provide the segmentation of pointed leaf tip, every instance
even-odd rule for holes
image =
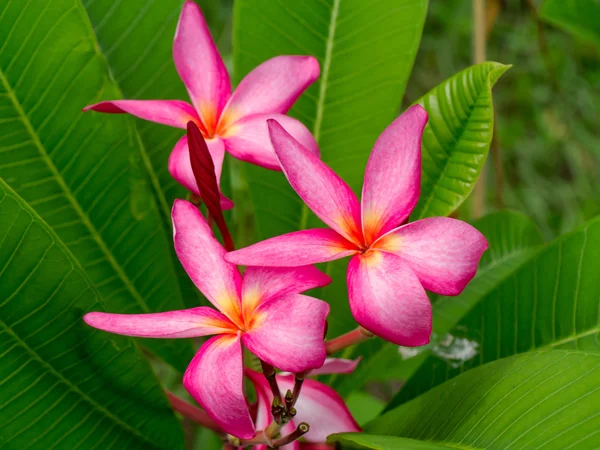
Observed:
[[[200,194],[202,201],[206,204],[209,215],[214,219],[223,237],[225,248],[229,251],[234,251],[234,245],[231,236],[224,218],[220,202],[220,194],[216,177],[214,163],[205,140],[197,125],[192,121],[188,121],[187,128],[188,144],[192,169]]]

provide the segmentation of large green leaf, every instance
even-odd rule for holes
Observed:
[[[163,0],[159,1],[131,0],[124,2],[115,2],[111,0],[82,0],[83,5],[86,9],[101,49],[108,62],[113,77],[125,98],[132,99],[178,99],[189,101],[187,92],[175,69],[172,54],[172,43],[179,14],[181,10],[182,0]],[[174,145],[185,134],[183,130],[140,120],[135,120],[141,138],[145,160],[151,174],[154,188],[165,218],[170,224],[170,207],[174,198],[185,198],[186,190],[171,177],[168,171],[168,158]]]
[[[26,2],[0,0],[0,174],[42,217],[56,232],[85,269],[112,311],[125,313],[180,309],[183,305],[169,248],[171,244],[165,233],[140,156],[136,133],[132,122],[120,116],[82,114],[81,107],[104,98],[118,98],[120,94],[114,82],[109,79],[106,61],[100,53],[84,9],[77,0],[33,0]],[[185,341],[147,341],[147,346],[182,371],[192,355],[191,349]]]
[[[416,102],[424,107],[430,116],[423,135],[422,177],[420,198],[411,216],[411,220],[435,216],[446,216],[458,208],[471,192],[487,157],[493,133],[494,116],[491,89],[498,79],[510,66],[492,62],[487,62],[467,68],[440,84]]]
[[[426,441],[421,441],[413,439],[393,437],[389,436],[372,435],[361,433],[345,433],[333,435],[327,440],[331,442],[341,442],[345,447],[360,448],[365,448],[379,450],[441,450],[454,448],[456,447],[442,445]]]
[[[318,58],[321,68],[321,78],[300,98],[291,111],[291,115],[303,121],[313,133],[320,147],[323,161],[333,168],[356,192],[360,192],[366,162],[376,138],[396,116],[417,51],[427,8],[427,0],[384,0],[373,2],[358,0],[312,0],[292,2],[261,0],[236,0],[234,14],[234,79],[238,81],[259,63],[271,57],[282,54],[309,54]],[[248,166],[246,171],[256,222],[257,238],[262,239],[308,227],[319,226],[317,221],[307,209],[281,173]],[[332,336],[346,330],[353,322],[349,311],[345,282],[346,261],[328,264],[327,269],[336,281],[323,291],[323,298],[335,304],[329,323]]]
[[[514,354],[545,347],[577,349],[600,353],[600,285],[597,279],[597,269],[600,265],[600,217],[590,222],[576,232],[563,236],[535,255],[491,290],[460,322],[451,335],[467,340],[470,347],[476,346],[476,354],[463,361],[451,361],[444,355],[432,356],[409,381],[392,402],[389,407],[402,403],[440,383],[478,365]]]
[[[88,14],[101,49],[109,65],[111,74],[125,98],[134,99],[172,99],[189,100],[187,92],[175,69],[172,54],[172,42],[182,4],[182,0],[166,0],[149,2],[145,0],[130,0],[126,2],[115,2],[111,0],[85,0],[83,4]],[[170,212],[174,198],[185,198],[188,192],[173,179],[168,171],[168,158],[174,145],[185,134],[183,130],[157,124],[134,118],[143,162],[148,172],[157,202],[162,213],[166,232],[172,234]],[[205,301],[182,267],[172,249],[173,257],[184,301],[189,308]]]
[[[600,355],[577,351],[548,351],[522,354],[497,361],[468,372],[399,407],[376,419],[365,427],[366,433],[398,436],[423,440],[463,449],[479,448],[494,449],[588,449],[600,447],[600,389],[598,381],[600,376]]]
[[[0,411],[0,445],[3,449],[44,448],[82,449],[101,448],[183,448],[183,438],[181,429],[150,366],[131,339],[94,330],[83,323],[82,315],[86,312],[106,309],[100,296],[78,262],[59,238],[31,207],[0,179]]]
[[[541,18],[546,21],[564,29],[577,36],[594,42],[600,46],[600,3],[596,0],[545,0],[540,7],[539,13]]]
[[[436,350],[449,350],[440,345],[448,332],[457,325],[464,315],[469,311],[498,284],[512,275],[519,267],[536,253],[542,241],[539,231],[533,222],[523,214],[509,211],[490,214],[471,223],[484,234],[488,240],[489,248],[481,259],[477,275],[458,297],[438,297],[433,305],[433,328],[432,345],[423,348],[419,354],[408,360],[403,360],[396,345],[375,341],[358,350],[364,359],[352,376],[339,378],[337,387],[344,395],[361,386],[368,380],[401,377],[405,380],[411,376],[434,350],[433,346],[438,346]],[[379,349],[375,348],[379,342]]]

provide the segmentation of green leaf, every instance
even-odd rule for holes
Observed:
[[[589,40],[600,46],[600,22],[598,19],[600,16],[600,3],[596,0],[545,0],[542,4],[539,10],[540,18],[569,32],[583,39]]]
[[[600,353],[600,312],[598,306],[600,295],[600,286],[597,281],[597,268],[600,264],[600,218],[596,218],[579,230],[562,237],[537,253],[515,271],[495,286],[460,322],[450,334],[467,341],[470,347],[476,346],[477,353],[463,360],[453,360],[447,356],[452,353],[452,348],[442,349],[443,353],[437,352],[438,357],[432,356],[408,382],[387,408],[393,407],[473,367],[511,355],[545,347],[574,349]]]
[[[518,268],[535,254],[542,241],[539,231],[533,222],[523,214],[509,211],[490,214],[471,223],[487,237],[489,248],[481,259],[477,274],[461,295],[454,297],[438,297],[433,305],[433,333],[431,346],[422,348],[417,356],[404,360],[398,350],[398,346],[378,340],[360,349],[363,360],[352,376],[340,378],[337,387],[344,395],[363,385],[367,380],[401,378],[406,380],[423,364],[431,353],[433,345],[438,345],[444,338],[475,305],[501,282],[511,276]]]
[[[600,444],[600,390],[597,385],[600,374],[600,355],[576,351],[548,351],[527,353],[499,360],[470,371],[391,411],[376,419],[364,428],[367,433],[419,439],[462,449],[480,448],[493,449],[541,448],[545,450],[574,448],[579,449],[597,448]]]
[[[381,0],[373,3],[360,0],[309,0],[292,2],[263,0],[236,0],[234,8],[234,79],[238,82],[251,70],[266,59],[282,54],[311,54],[320,61],[321,77],[297,102],[289,114],[303,121],[313,133],[320,147],[323,161],[331,167],[359,194],[361,188],[366,161],[378,136],[396,116],[419,44],[427,8],[427,0]],[[245,166],[256,222],[257,238],[262,239],[305,228],[319,225],[281,173],[268,171],[257,167]],[[328,324],[331,336],[346,331],[353,323],[347,302],[345,278],[346,261],[327,264],[327,271],[337,279],[332,286],[325,289],[321,297],[336,304]]]
[[[384,436],[372,435],[361,433],[343,433],[333,435],[328,438],[328,442],[339,442],[349,447],[356,448],[363,448],[379,450],[441,450],[455,448],[455,447],[441,445],[434,443],[412,439]]]
[[[411,216],[411,220],[435,216],[447,216],[459,207],[471,192],[479,176],[488,153],[493,133],[494,123],[494,116],[491,90],[498,78],[511,67],[493,62],[487,62],[467,68],[440,84],[416,102],[424,107],[429,115],[429,121],[424,131],[422,145],[422,170],[421,193],[419,200]]]
[[[83,4],[86,10],[100,46],[110,68],[110,72],[125,99],[179,99],[189,102],[189,96],[174,66],[172,52],[173,37],[182,5],[181,0],[165,0],[150,2],[146,0],[129,0],[125,2],[116,2],[112,0],[85,0]],[[175,198],[186,198],[188,192],[168,173],[168,158],[176,142],[185,134],[185,130],[170,127],[138,119],[133,119],[139,136],[141,161],[148,172],[157,203],[162,214],[166,232],[171,235],[171,206]],[[172,255],[184,301],[189,308],[201,304],[208,304],[191,281],[172,250]],[[207,19],[212,20],[214,5],[199,2]],[[126,120],[123,115],[120,120]]]
[[[59,238],[31,207],[0,179],[0,345],[0,447],[5,449],[42,448],[157,448],[170,449],[183,447],[183,434],[162,390],[147,361],[131,339],[98,331],[85,325],[82,319],[83,314],[90,311],[106,310],[104,303],[79,263]]]
[[[183,83],[178,76],[173,62],[172,49],[173,38],[182,4],[181,0],[164,0],[160,1],[132,0],[125,2],[115,2],[111,0],[84,0],[83,3],[95,32],[100,48],[108,63],[111,75],[126,99],[177,99],[189,101],[189,97]],[[187,191],[171,177],[168,171],[168,158],[176,142],[185,134],[185,130],[165,126],[135,118],[135,123],[141,139],[145,163],[152,177],[153,186],[165,219],[170,228],[170,212],[172,201],[176,198],[185,198]]]
[[[167,237],[141,165],[135,129],[132,122],[120,116],[83,114],[80,108],[104,98],[118,98],[120,94],[114,82],[109,79],[106,61],[100,53],[84,9],[77,0],[34,0],[23,2],[0,0],[0,146],[0,174],[37,212],[54,230],[85,269],[111,311],[126,313],[181,309],[183,304],[170,253],[171,242]],[[148,347],[180,370],[184,369],[192,356],[191,345],[183,341],[146,340]]]

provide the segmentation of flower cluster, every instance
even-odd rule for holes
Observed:
[[[230,253],[217,240],[197,204],[176,199],[172,212],[175,250],[189,277],[215,308],[202,306],[179,311],[132,315],[91,312],[83,318],[90,326],[114,333],[151,338],[188,338],[214,335],[202,345],[184,373],[183,384],[217,428],[229,436],[228,446],[300,448],[298,439],[322,444],[330,433],[360,430],[341,398],[331,388],[309,377],[321,373],[350,373],[358,362],[330,359],[325,356],[374,334],[404,347],[428,344],[432,325],[431,308],[425,289],[444,295],[458,295],[475,274],[480,257],[487,247],[486,239],[470,225],[450,218],[430,218],[407,223],[419,197],[421,169],[421,138],[428,114],[419,106],[413,106],[392,123],[378,138],[367,164],[361,202],[343,180],[320,160],[317,143],[302,123],[285,115],[297,98],[319,75],[319,63],[311,56],[278,56],[256,67],[232,93],[229,77],[198,6],[189,0],[183,6],[173,45],[174,62],[193,104],[177,100],[109,100],[84,108],[107,113],[128,113],[144,119],[179,128],[197,127],[212,159],[215,201],[224,210],[234,205],[217,190],[225,151],[237,158],[273,170],[280,170],[308,207],[330,228],[303,230],[270,239]],[[354,334],[324,342],[329,304],[301,293],[327,284],[332,280],[311,264],[339,259],[350,255],[347,277],[350,308],[360,327]],[[206,185],[191,167],[197,138],[185,136],[176,143],[169,160],[169,173],[192,193],[201,198]],[[263,374],[244,367],[244,347],[262,364]],[[250,406],[244,388],[244,376],[253,384],[258,402]],[[242,276],[236,265],[248,266]]]

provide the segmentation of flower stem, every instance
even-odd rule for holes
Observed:
[[[167,396],[174,410],[178,412],[190,420],[204,427],[212,430],[219,434],[226,434],[217,423],[212,420],[205,411],[192,405],[169,391],[166,391]]]
[[[291,443],[295,441],[305,434],[309,431],[310,427],[308,423],[302,422],[298,426],[293,432],[286,436],[284,436],[273,441],[272,442],[272,447],[277,448]]]
[[[331,340],[325,342],[325,346],[327,355],[331,355],[343,349],[352,345],[355,345],[370,339],[374,336],[372,333],[360,326],[358,328],[343,335],[337,337]]]
[[[274,398],[279,398],[281,401],[281,394],[276,379],[276,372],[274,367],[264,361],[260,360],[263,374],[267,380],[272,392]]]

